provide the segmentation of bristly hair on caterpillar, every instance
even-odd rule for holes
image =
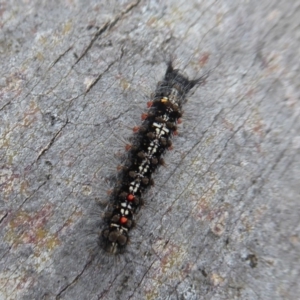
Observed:
[[[131,146],[128,152],[128,156],[121,171],[118,175],[117,183],[110,196],[110,204],[104,218],[105,228],[100,232],[98,243],[109,253],[114,254],[123,253],[129,240],[129,231],[134,225],[134,218],[136,213],[144,203],[143,194],[153,183],[152,175],[163,162],[162,155],[172,146],[171,137],[177,133],[177,124],[182,114],[182,104],[186,101],[186,97],[189,91],[195,86],[204,83],[207,75],[194,80],[190,80],[177,69],[174,69],[171,60],[168,64],[165,75],[162,81],[158,83],[152,101],[148,102],[149,112],[142,116],[143,122],[134,135]]]

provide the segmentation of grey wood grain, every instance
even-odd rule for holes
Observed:
[[[0,235],[0,299],[299,299],[300,241],[300,184],[299,59],[300,37],[299,1],[93,1],[14,1],[0,2],[0,54],[1,58],[0,85],[0,119],[1,125],[0,148]],[[96,247],[97,235],[107,199],[106,191],[111,187],[119,156],[132,133],[129,129],[140,123],[140,114],[146,110],[146,104],[166,69],[166,59],[174,57],[175,64],[193,79],[210,70],[206,85],[195,89],[185,106],[184,121],[174,142],[174,149],[165,156],[166,164],[154,175],[155,185],[145,196],[146,204],[137,215],[137,226],[131,233],[131,240],[126,254],[114,258],[107,256]]]

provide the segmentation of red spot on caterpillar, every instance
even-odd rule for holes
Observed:
[[[116,171],[122,171],[123,170],[123,166],[122,165],[118,165],[116,169],[118,170]]]
[[[144,120],[148,117],[148,114],[144,113],[141,115],[141,119]]]
[[[140,127],[138,126],[134,126],[133,128],[133,132],[136,133],[138,132]]]
[[[125,149],[127,151],[129,151],[131,149],[132,145],[128,144],[126,144]]]
[[[126,217],[122,216],[120,219],[120,221],[119,221],[121,225],[123,225],[127,223],[128,219]]]
[[[182,123],[182,119],[178,119],[177,123],[180,124]]]
[[[147,105],[148,108],[152,107],[153,103],[153,101],[149,101],[148,100]]]
[[[134,195],[130,194],[127,196],[127,200],[129,201],[133,201],[134,199]]]
[[[173,135],[177,136],[178,135],[178,131],[176,129],[173,133]]]

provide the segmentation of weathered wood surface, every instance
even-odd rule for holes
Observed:
[[[300,1],[117,1],[11,1],[0,2],[0,53],[1,57],[0,94],[1,150],[0,182],[1,186],[0,211],[1,232],[0,259],[0,299],[299,299],[300,241],[300,153],[299,91]],[[211,70],[207,83],[194,92],[185,107],[185,120],[174,143],[174,150],[166,155],[167,168],[161,168],[154,178],[157,185],[146,195],[147,204],[138,214],[136,229],[131,232],[131,242],[127,253],[113,260],[100,253],[90,264],[88,259],[97,236],[88,233],[96,230],[95,223],[101,216],[107,186],[105,178],[112,173],[118,161],[113,154],[123,149],[123,143],[131,134],[129,128],[140,123],[140,115],[156,84],[165,71],[165,59],[173,55],[176,66],[184,69],[191,78]]]

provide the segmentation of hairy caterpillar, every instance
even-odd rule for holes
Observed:
[[[162,156],[172,145],[171,139],[173,135],[176,135],[177,125],[182,114],[182,106],[186,100],[187,93],[196,85],[205,82],[204,76],[194,80],[190,80],[180,73],[179,69],[174,69],[171,62],[169,62],[164,78],[161,82],[158,83],[152,101],[148,102],[149,112],[142,115],[143,123],[136,131],[132,144],[128,152],[128,157],[118,177],[118,181],[111,195],[110,202],[111,204],[105,216],[105,227],[101,232],[99,242],[107,252],[115,254],[123,252],[129,239],[129,230],[133,227],[135,214],[144,202],[142,198],[143,194],[147,188],[153,185],[152,175],[160,165],[164,164]]]

